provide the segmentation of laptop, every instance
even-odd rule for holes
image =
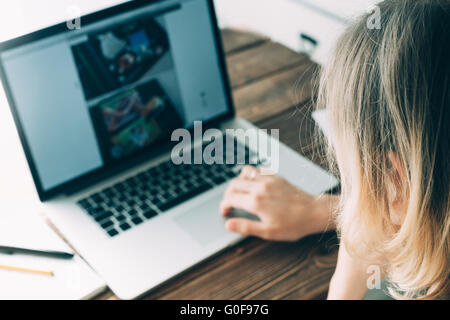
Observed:
[[[335,178],[278,141],[275,133],[260,131],[248,122],[235,116],[221,40],[212,0],[167,0],[163,1],[131,1],[81,17],[77,23],[62,23],[0,44],[0,70],[4,87],[44,212],[78,252],[105,281],[118,297],[124,299],[136,298],[220,251],[242,240],[242,236],[227,231],[218,209],[227,184],[247,164],[269,168],[306,192],[319,194],[338,185]],[[251,132],[257,132],[257,139],[251,139]],[[218,148],[210,148],[213,140]],[[261,140],[271,147],[262,147]]]

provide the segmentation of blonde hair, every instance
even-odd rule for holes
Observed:
[[[450,129],[450,2],[443,0],[392,0],[379,3],[381,15],[381,29],[369,29],[367,24],[370,14],[366,14],[350,27],[340,39],[332,59],[322,72],[317,104],[328,109],[331,115],[332,133],[330,144],[342,182],[341,204],[337,219],[339,231],[346,247],[352,255],[365,258],[369,261],[379,261],[380,256],[385,259],[384,269],[392,285],[391,293],[398,298],[410,298],[425,299],[449,296],[450,283]],[[406,191],[403,196],[408,204],[400,226],[396,226],[390,219],[388,194],[395,171],[389,158],[394,153],[404,169],[405,176],[401,179]]]

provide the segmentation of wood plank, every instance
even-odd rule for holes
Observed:
[[[146,295],[144,299],[165,299],[168,295],[172,294],[184,286],[190,286],[192,281],[201,276],[215,269],[232,261],[238,256],[245,255],[257,249],[265,244],[262,240],[254,238],[249,238],[231,247],[226,249],[191,269],[176,277]]]
[[[230,79],[232,87],[235,88],[251,83],[273,74],[296,66],[303,63],[308,63],[309,59],[305,56],[298,53],[278,43],[269,41],[250,49],[244,50],[238,53],[228,57],[227,62]]]
[[[257,126],[270,132],[270,129],[279,129],[280,141],[315,163],[327,170],[329,169],[329,163],[327,159],[325,144],[326,143],[320,130],[311,116],[314,106],[309,100],[300,105],[292,107],[278,114],[260,121],[256,123]]]
[[[299,66],[253,83],[244,87],[239,88],[233,91],[233,95],[237,116],[253,122],[257,122],[276,115],[287,110],[296,105],[299,105],[310,99],[312,90],[312,79],[318,68],[317,65],[310,63],[304,63]]]
[[[288,271],[274,281],[268,283],[263,287],[249,295],[247,298],[259,300],[264,300],[269,299],[274,300],[285,299],[283,300],[316,299],[322,299],[328,290],[329,282],[334,272],[335,265],[337,260],[337,247],[329,252],[323,253],[312,252],[308,259],[299,264],[295,265]],[[332,242],[337,244],[337,239]]]
[[[269,38],[263,35],[257,33],[246,31],[239,30],[235,29],[223,29],[221,33],[222,35],[222,41],[224,46],[224,50],[227,55],[231,55],[243,50],[262,44],[267,41],[269,41]]]
[[[288,281],[287,276],[292,268],[297,268],[295,274],[302,285],[314,287],[318,280],[322,281],[330,276],[329,268],[335,261],[330,259],[330,249],[334,255],[336,237],[334,233],[315,235],[293,243],[282,243],[270,242],[254,239],[249,243],[244,245],[245,249],[241,249],[234,258],[224,261],[206,272],[197,272],[198,276],[187,284],[173,288],[166,288],[164,295],[157,297],[163,299],[258,299],[263,295],[269,293],[274,297],[282,297],[291,292],[286,290]],[[310,294],[311,298],[320,293],[314,291]],[[208,266],[201,265],[199,271]],[[299,281],[290,283],[294,287]],[[308,274],[315,274],[318,276],[312,277]],[[311,264],[311,260],[319,262]],[[155,298],[155,296],[149,296],[145,298]],[[277,285],[281,282],[285,285]],[[328,245],[333,242],[333,246]]]
[[[272,117],[264,119],[256,123],[258,127],[265,129],[276,129],[280,129],[280,140],[291,148],[303,155],[307,154],[314,148],[312,138],[315,135],[317,128],[310,116],[312,107],[309,99],[303,104],[292,107]]]

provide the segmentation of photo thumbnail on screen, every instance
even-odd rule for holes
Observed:
[[[153,17],[147,17],[134,20],[130,22],[116,26],[104,31],[88,35],[87,40],[73,46],[72,51],[78,70],[86,100],[94,98],[139,80],[169,49],[169,43],[167,33]]]
[[[155,79],[131,89],[128,89],[102,101],[96,106],[91,109],[92,116],[95,124],[98,137],[104,153],[104,157],[108,160],[120,159],[133,154],[165,138],[170,139],[171,132],[183,125],[182,119],[165,93],[159,84]]]

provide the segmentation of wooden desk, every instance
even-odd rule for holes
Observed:
[[[143,298],[148,299],[319,299],[326,297],[329,281],[333,273],[337,256],[337,242],[335,233],[328,233],[309,237],[294,243],[276,243],[250,238],[204,262],[149,293]],[[237,115],[251,121],[261,128],[271,129],[280,128],[280,140],[317,163],[321,163],[314,155],[314,149],[311,143],[311,135],[315,127],[310,115],[311,82],[318,67],[307,58],[265,37],[249,33],[230,30],[223,30],[223,37]],[[117,299],[110,291],[98,297],[102,299]]]

